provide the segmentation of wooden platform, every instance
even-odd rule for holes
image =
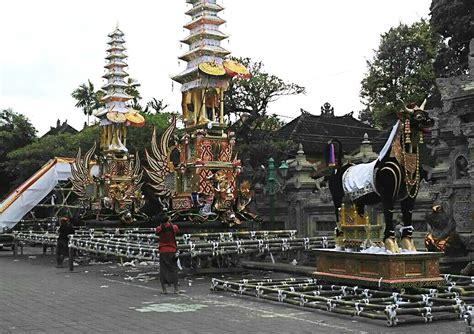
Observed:
[[[439,260],[443,253],[426,252],[391,254],[376,254],[340,251],[331,249],[321,249],[316,251],[317,259],[317,271],[313,273],[316,278],[327,280],[329,282],[336,282],[346,284],[354,284],[362,286],[372,286],[382,288],[396,288],[430,286],[436,286],[444,281],[440,276],[439,265]]]

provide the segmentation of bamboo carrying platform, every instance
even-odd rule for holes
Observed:
[[[425,252],[390,254],[376,254],[356,252],[339,251],[332,249],[316,249],[317,259],[317,271],[313,273],[316,278],[325,280],[331,282],[337,282],[345,284],[356,284],[362,286],[373,286],[381,288],[402,288],[411,287],[434,286],[441,284],[442,280],[439,269],[439,260],[443,253]]]

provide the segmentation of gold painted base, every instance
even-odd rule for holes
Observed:
[[[391,237],[390,237],[386,239],[385,238],[384,244],[386,249],[392,253],[396,254],[400,253],[400,250],[396,241],[395,238]]]
[[[412,238],[410,237],[405,237],[401,239],[401,248],[410,251],[416,251],[416,247],[415,246]]]
[[[442,284],[443,280],[440,276],[439,265],[439,258],[444,254],[440,253],[426,252],[391,254],[377,254],[340,251],[328,249],[318,249],[316,251],[317,268],[314,274],[316,278],[329,282],[337,282],[345,284],[355,284],[361,286],[373,286],[381,288],[392,288],[432,286]]]

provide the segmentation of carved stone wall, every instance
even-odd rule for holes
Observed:
[[[474,76],[471,69],[471,74],[455,77],[438,79],[437,83],[442,96],[443,107],[432,111],[439,120],[433,133],[431,145],[433,155],[437,156],[436,165],[432,175],[437,179],[437,185],[431,189],[435,204],[442,205],[449,218],[454,220],[457,231],[470,251],[474,251],[474,241],[472,237],[474,230],[474,120]],[[471,54],[474,54],[474,39],[471,43]]]

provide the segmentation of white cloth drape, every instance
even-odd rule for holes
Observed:
[[[399,120],[393,127],[388,139],[381,151],[377,159],[370,163],[361,164],[353,166],[347,169],[343,176],[343,188],[345,193],[353,200],[354,200],[362,196],[375,191],[374,169],[376,164],[384,158],[389,151],[397,133],[398,128],[400,124]]]
[[[2,213],[0,213],[0,233],[6,229],[13,228],[23,217],[27,213],[31,210],[45,197],[52,191],[59,181],[69,179],[71,176],[71,168],[69,163],[56,161],[55,163],[48,163],[34,175],[27,180],[23,185],[18,188],[0,204],[0,208],[4,209]],[[42,176],[38,177],[40,172],[44,172]],[[27,188],[27,186],[32,180],[33,182]],[[12,203],[12,201],[17,195],[18,197]],[[21,193],[19,197],[17,193]],[[48,170],[43,171],[43,168]]]

